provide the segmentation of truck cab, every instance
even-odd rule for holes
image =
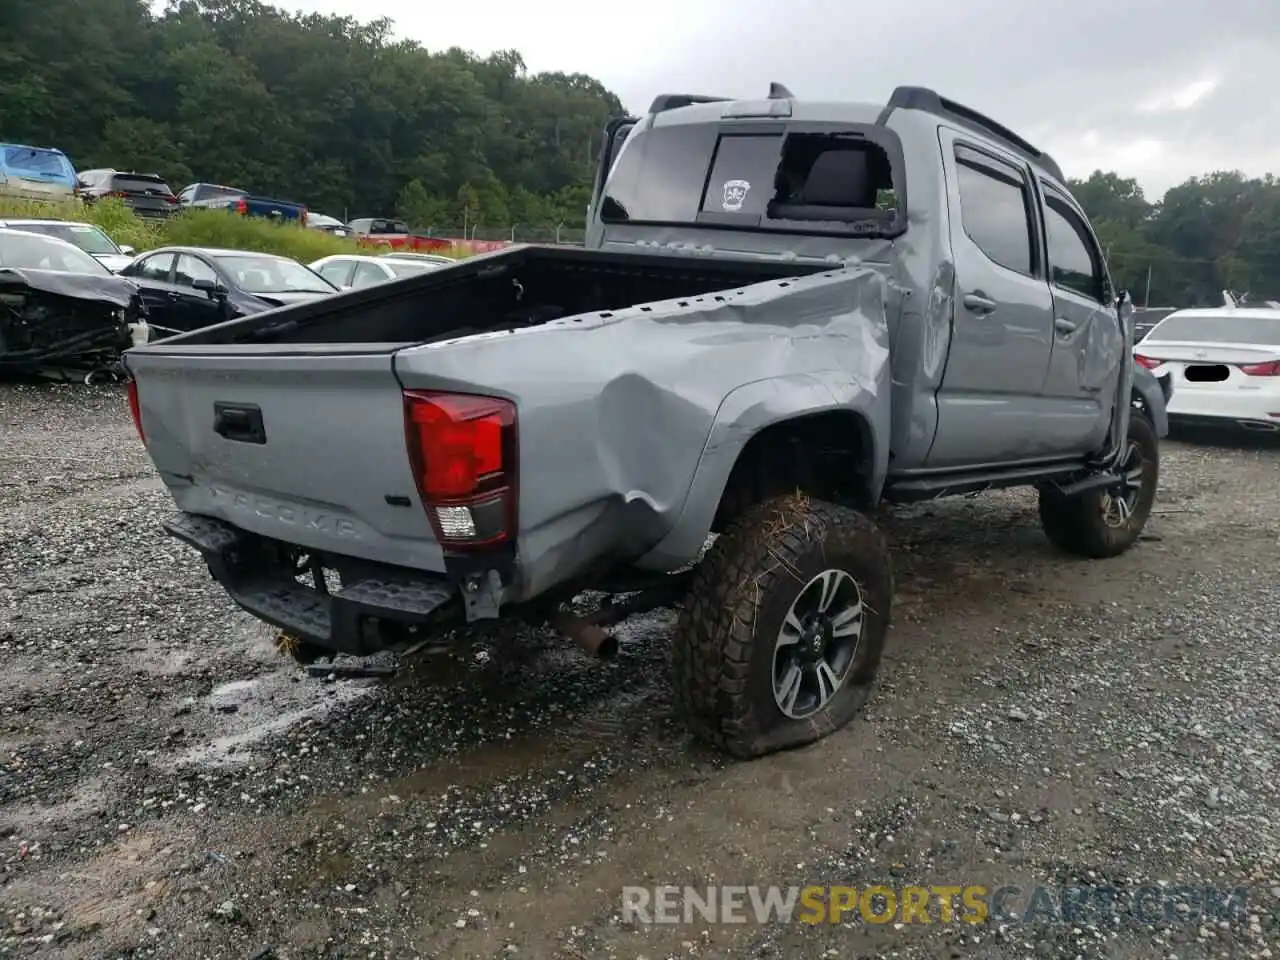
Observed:
[[[1023,468],[1097,451],[1115,429],[1116,381],[1133,376],[1114,290],[1100,244],[1055,160],[1000,124],[929,89],[898,87],[886,105],[801,102],[776,84],[759,102],[677,93],[657,97],[646,116],[617,118],[605,129],[587,225],[587,247],[604,250],[630,249],[855,263],[875,267],[886,275],[894,370],[887,494],[931,494],[974,468]],[[1159,384],[1140,376],[1137,399],[1154,408],[1159,431],[1165,432]]]

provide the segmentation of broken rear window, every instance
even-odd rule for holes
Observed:
[[[771,130],[736,131],[731,125],[680,124],[642,128],[632,132],[616,160],[604,192],[600,217],[606,222],[657,223],[858,235],[898,235],[906,217],[900,203],[901,179],[900,145],[892,156],[897,137],[882,128],[856,125],[818,132],[776,126]]]

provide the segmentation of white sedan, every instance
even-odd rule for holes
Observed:
[[[1172,374],[1174,389],[1168,408],[1170,422],[1209,426],[1236,426],[1257,431],[1274,432],[1280,430],[1280,308],[1233,308],[1179,310],[1159,322],[1134,349],[1135,360],[1158,376]]]
[[[359,289],[439,269],[443,265],[427,261],[356,255],[343,254],[324,257],[309,264],[311,270],[319,274],[341,290]]]

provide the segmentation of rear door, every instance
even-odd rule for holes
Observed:
[[[387,269],[378,264],[365,261],[361,261],[357,263],[351,283],[352,289],[359,289],[387,282],[391,278]]]
[[[352,275],[356,261],[345,258],[337,258],[329,261],[321,266],[317,272],[328,281],[340,289],[350,287]]]
[[[1043,392],[1058,408],[1053,422],[1074,453],[1097,449],[1106,438],[1121,363],[1131,362],[1124,352],[1123,338],[1102,253],[1084,214],[1066,192],[1040,178],[1048,272],[1054,308],[1054,342]]]
[[[1020,158],[966,138],[962,132],[943,126],[939,132],[946,178],[950,236],[955,272],[954,310],[951,346],[938,396],[938,428],[926,465],[952,467],[1002,463],[1059,454],[1061,442],[1046,425],[1053,423],[1040,396],[1052,346],[1052,298],[1045,278],[1036,200],[1028,167]]]
[[[172,273],[176,255],[172,253],[156,253],[139,259],[122,271],[121,275],[137,280],[146,309],[148,322],[163,332],[177,332],[185,329],[177,324],[182,323],[183,308],[181,302],[182,289],[173,283]]]

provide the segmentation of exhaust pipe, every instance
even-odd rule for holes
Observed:
[[[1241,428],[1252,431],[1273,433],[1280,430],[1280,424],[1277,424],[1264,421],[1246,420],[1238,420],[1237,423]]]
[[[575,643],[587,654],[603,660],[612,660],[618,654],[618,641],[614,636],[605,631],[602,627],[583,618],[566,612],[554,614],[550,622],[553,628]]]

